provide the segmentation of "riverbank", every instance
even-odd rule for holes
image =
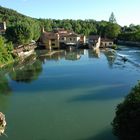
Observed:
[[[10,61],[12,62],[8,62],[4,64],[1,64],[0,66],[0,70],[2,68],[15,62],[16,61]]]
[[[13,63],[15,63],[19,61],[22,61],[28,57],[35,53],[35,48],[38,47],[34,44],[27,44],[29,45],[24,45],[26,46],[22,45],[17,47],[12,51],[12,53],[15,58],[14,58],[10,61],[3,63],[5,64],[0,64],[0,68],[2,68]]]
[[[127,41],[119,40],[117,41],[117,45],[122,45],[133,46],[136,47],[134,46],[139,47],[140,47],[140,42]]]
[[[20,51],[20,55],[15,59],[13,59],[13,61],[5,63],[5,64],[0,65],[0,69],[1,69],[7,66],[8,65],[14,64],[15,63],[19,63],[20,65],[29,58],[30,60],[30,56],[31,58],[34,54],[40,56],[50,56],[55,54],[56,53],[60,53],[64,51],[65,50],[53,50],[55,51],[41,50],[36,51],[34,50],[29,50],[31,51],[21,52]]]

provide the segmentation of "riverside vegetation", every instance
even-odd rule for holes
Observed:
[[[5,39],[5,37],[4,39],[1,35],[0,38],[0,66],[4,65],[5,63],[9,63],[13,62],[14,58],[12,53],[13,49],[13,46],[11,42],[9,42],[7,43]]]
[[[1,44],[0,44],[2,56],[1,54],[0,58],[0,65],[4,64],[5,62],[9,63],[9,61],[13,61],[14,58],[12,56],[11,51],[9,52],[8,48],[10,47],[11,49],[18,45],[24,45],[29,44],[32,40],[37,41],[39,38],[41,33],[41,29],[43,26],[46,31],[52,31],[54,27],[55,28],[62,28],[70,30],[73,30],[74,32],[88,36],[89,35],[99,35],[104,38],[109,38],[114,40],[121,39],[121,40],[140,41],[140,25],[136,25],[136,26],[132,24],[128,27],[126,26],[122,27],[118,24],[117,23],[114,14],[112,13],[109,19],[109,23],[108,21],[96,21],[92,19],[82,20],[78,20],[66,19],[62,20],[50,19],[38,19],[29,17],[19,13],[11,9],[5,8],[1,6],[0,7],[0,22],[5,21],[7,25],[7,27],[6,34],[2,37],[1,38]],[[3,47],[3,46],[8,46],[4,48]],[[14,47],[12,47],[12,43],[13,45]],[[5,53],[6,55],[3,54]]]
[[[11,9],[5,8],[0,6],[0,22],[6,21],[7,25],[7,29],[5,35],[0,35],[0,66],[13,62],[16,59],[12,52],[15,46],[21,45],[25,45],[29,43],[33,40],[37,41],[39,39],[41,32],[41,28],[44,27],[46,31],[52,31],[53,28],[64,28],[69,30],[73,30],[74,32],[88,36],[89,35],[99,35],[104,38],[106,37],[115,40],[120,39],[118,40],[131,41],[136,41],[140,42],[140,25],[135,25],[131,24],[128,28],[127,26],[122,27],[117,24],[114,14],[112,13],[108,21],[100,21],[98,22],[92,19],[84,20],[77,20],[67,19],[63,20],[49,19],[38,19],[29,17],[21,14]],[[114,128],[114,134],[118,136],[121,139],[134,140],[139,138],[139,123],[140,125],[139,119],[140,113],[139,109],[140,105],[140,82],[138,85],[132,89],[131,93],[127,96],[124,102],[118,105],[116,112],[116,116],[114,119],[112,124]],[[26,67],[22,73],[19,69],[10,74],[11,79],[15,79],[18,81],[23,81],[29,83],[33,80],[37,79],[38,75],[42,72],[41,64],[37,61],[34,65]],[[6,86],[1,84],[1,92],[6,93],[10,90],[9,86],[7,89],[8,84],[8,80],[4,77],[2,78],[4,85],[6,82]],[[27,74],[27,70],[32,72]],[[28,74],[28,79],[24,78]],[[37,65],[40,68],[36,68]],[[29,75],[30,74],[30,78]]]
[[[131,91],[127,96],[124,101],[117,106],[116,111],[116,115],[114,119],[112,124],[113,126],[113,131],[115,135],[119,137],[120,140],[138,140],[140,136],[140,132],[139,134],[140,128],[139,130],[140,122],[140,118],[139,120],[140,114],[140,82],[138,82],[138,83]]]

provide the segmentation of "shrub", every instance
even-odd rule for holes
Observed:
[[[115,43],[111,48],[115,50],[119,49],[118,48],[118,47]]]
[[[121,104],[118,105],[116,109],[116,115],[112,123],[113,127],[113,133],[117,136],[122,140],[136,140],[140,139],[140,82],[138,82],[138,84],[133,88],[132,89],[130,93]]]

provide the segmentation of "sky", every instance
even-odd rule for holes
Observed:
[[[23,14],[31,17],[40,18],[62,19],[80,19],[84,20],[85,19],[93,19],[97,21],[105,20],[108,21],[112,11],[114,14],[118,24],[123,25],[121,26],[127,25],[127,26],[131,24],[140,25],[140,0],[0,0],[0,4],[1,6],[13,9]]]

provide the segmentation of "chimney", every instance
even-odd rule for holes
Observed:
[[[45,31],[44,32],[44,28],[43,26],[41,32],[44,33]]]
[[[4,30],[6,30],[6,22],[5,21],[3,22]]]

